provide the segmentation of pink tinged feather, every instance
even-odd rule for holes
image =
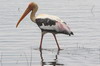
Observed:
[[[67,25],[60,22],[57,22],[56,24],[59,30],[59,31],[63,32],[61,31],[65,31],[69,33],[71,32],[69,27]]]

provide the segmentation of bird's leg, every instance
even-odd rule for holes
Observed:
[[[42,49],[42,44],[44,33],[42,31],[41,38],[40,45],[40,49]]]
[[[54,33],[53,35],[54,36],[58,49],[59,51],[60,49],[60,48],[56,37]]]

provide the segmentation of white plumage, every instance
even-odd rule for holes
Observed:
[[[41,19],[49,18],[53,20],[55,20],[59,22],[63,22],[64,21],[59,18],[59,17],[52,15],[45,14],[41,14],[36,17],[37,18],[43,18]]]
[[[52,30],[54,30],[58,32],[66,31],[70,34],[71,33],[70,28],[66,25],[68,24],[63,23],[63,19],[62,21],[59,17],[52,15],[45,14],[41,14],[37,16],[36,19],[44,19],[48,18],[52,20],[55,20],[56,22],[56,24],[51,26],[49,25],[45,26],[43,23],[42,26],[40,26],[41,29]],[[48,21],[47,20],[47,22],[48,22]]]

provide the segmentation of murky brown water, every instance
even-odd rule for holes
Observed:
[[[48,0],[0,0],[0,65],[3,66],[74,66],[99,66],[100,64],[100,3],[99,5],[100,1],[98,0],[74,0],[52,0],[54,1]],[[38,14],[42,13],[51,14],[58,16],[66,22],[71,28],[75,35],[70,37],[65,35],[57,35],[58,40],[60,45],[63,50],[58,51],[57,48],[56,44],[52,35],[50,34],[45,35],[43,43],[43,50],[41,51],[39,51],[38,46],[39,48],[40,37],[41,35],[40,30],[35,23],[32,23],[29,17],[29,15],[22,21],[18,28],[15,27],[16,24],[21,15],[27,6],[27,3],[33,1],[39,4],[39,11],[36,13]]]

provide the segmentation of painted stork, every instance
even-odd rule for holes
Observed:
[[[30,2],[27,8],[23,14],[22,15],[17,24],[16,23],[16,28],[17,28],[19,24],[29,12],[31,12],[30,19],[38,25],[38,26],[41,30],[41,36],[40,47],[38,48],[42,49],[42,44],[43,36],[47,33],[52,33],[55,39],[58,49],[60,50],[60,48],[58,42],[56,38],[56,34],[65,34],[70,36],[74,34],[73,33],[65,22],[62,21],[59,17],[51,15],[44,14],[40,14],[37,16],[35,16],[36,13],[38,9],[38,5],[36,3],[32,2]]]

